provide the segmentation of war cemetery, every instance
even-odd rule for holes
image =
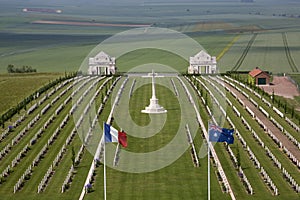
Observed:
[[[245,1],[236,0],[188,1],[167,0],[149,1],[132,0],[107,2],[71,1],[40,2],[36,0],[11,2],[7,0],[0,2],[0,191],[0,199],[46,199],[82,200],[97,199],[222,199],[243,200],[260,199],[295,200],[300,199],[300,94],[298,89],[300,64],[300,4],[296,1],[263,0]]]

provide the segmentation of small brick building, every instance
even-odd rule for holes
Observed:
[[[258,85],[269,85],[270,81],[270,77],[269,73],[264,71],[257,67],[256,68],[249,72],[248,77],[248,81],[249,83],[255,85],[253,84]]]

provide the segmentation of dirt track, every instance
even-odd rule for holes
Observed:
[[[41,24],[58,25],[64,25],[81,26],[87,26],[104,27],[127,27],[136,28],[149,27],[152,25],[148,24],[122,24],[104,23],[89,22],[85,22],[67,21],[54,21],[42,20],[39,20],[31,22],[33,24]]]

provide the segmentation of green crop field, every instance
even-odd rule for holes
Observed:
[[[40,73],[36,74],[29,74],[1,75],[0,78],[0,113],[3,113],[10,108],[14,106],[22,100],[31,94],[38,89],[47,84],[51,81],[63,75],[64,74],[56,73]]]

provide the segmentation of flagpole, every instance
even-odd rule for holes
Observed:
[[[210,147],[209,134],[210,122],[208,122],[208,128],[207,143],[207,148],[208,154],[207,158],[208,160],[207,159],[208,164],[207,162],[208,166],[208,200],[210,200]]]
[[[208,200],[210,200],[210,143],[208,138],[207,144],[208,146],[207,145],[208,149]]]
[[[104,147],[103,152],[104,150],[103,154],[104,152],[103,156],[104,162],[104,171],[103,169],[104,175],[104,200],[106,200],[106,158],[105,153],[106,155],[105,146],[105,135],[104,137],[105,133],[105,129],[103,125],[103,137]]]

